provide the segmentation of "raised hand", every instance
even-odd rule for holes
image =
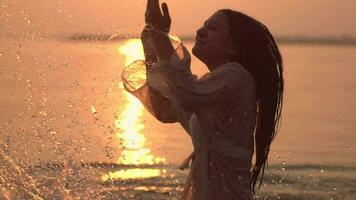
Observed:
[[[158,59],[155,47],[153,42],[154,42],[150,31],[149,30],[148,25],[146,25],[146,26],[143,30],[140,37],[143,47],[145,59],[147,69],[151,68],[153,64],[157,62]]]
[[[160,30],[168,33],[170,29],[171,22],[171,18],[169,13],[168,6],[166,3],[162,3],[162,12],[159,4],[159,0],[147,0],[147,4],[145,16],[145,20],[146,24],[150,25],[155,28],[157,28]]]

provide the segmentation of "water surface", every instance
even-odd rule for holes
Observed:
[[[162,124],[153,118],[136,99],[126,93],[121,86],[119,76],[124,66],[142,55],[136,51],[135,40],[112,42],[73,42],[57,40],[45,41],[14,41],[2,39],[0,50],[0,108],[1,170],[2,197],[70,198],[135,199],[176,199],[182,188],[187,172],[178,171],[177,166],[193,149],[188,136],[178,124]],[[280,45],[284,59],[286,88],[282,124],[279,134],[273,144],[270,156],[271,172],[267,172],[266,186],[261,190],[261,195],[269,195],[273,198],[290,199],[324,199],[329,196],[338,199],[353,198],[351,186],[355,181],[356,154],[355,127],[356,110],[353,104],[356,100],[356,95],[353,91],[356,86],[356,48],[349,46],[308,45]],[[208,71],[198,60],[192,59],[192,71],[200,76]],[[186,44],[190,50],[192,43]]]

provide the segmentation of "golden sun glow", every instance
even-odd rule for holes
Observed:
[[[126,92],[123,92],[127,100],[124,110],[115,122],[117,130],[116,136],[120,140],[122,151],[120,156],[117,161],[120,164],[131,166],[164,164],[166,162],[165,158],[157,157],[154,156],[149,148],[145,146],[146,139],[143,133],[144,125],[141,119],[143,112],[143,106],[140,101],[130,94]],[[101,177],[101,181],[105,181],[119,179],[138,179],[156,177],[167,171],[153,168],[131,168],[112,172]],[[144,59],[143,49],[140,39],[131,39],[118,48],[119,53],[125,56],[125,64],[126,66],[137,60]]]
[[[125,66],[127,66],[129,65],[136,60],[143,60],[144,58],[144,54],[142,44],[140,39],[131,39],[127,41],[125,41],[127,42],[118,48],[119,54],[124,55],[125,57]]]

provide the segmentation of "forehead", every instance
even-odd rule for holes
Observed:
[[[214,13],[211,17],[206,20],[206,22],[212,22],[219,23],[219,24],[228,26],[228,18],[224,13],[220,12],[215,12],[217,13]]]

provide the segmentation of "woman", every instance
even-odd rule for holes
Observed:
[[[274,39],[268,29],[261,23],[242,13],[226,9],[218,11],[209,18],[197,32],[196,42],[192,52],[199,59],[209,68],[210,72],[199,79],[190,72],[190,55],[182,44],[175,50],[168,36],[171,22],[167,5],[163,3],[161,12],[158,0],[148,0],[146,14],[146,25],[141,37],[145,52],[147,81],[142,87],[132,88],[130,82],[127,78],[127,70],[123,75],[123,81],[126,89],[140,99],[148,110],[159,120],[165,123],[179,122],[191,136],[194,148],[194,152],[185,160],[181,167],[186,169],[191,161],[191,169],[181,199],[213,200],[217,199],[232,200],[248,200],[253,199],[259,175],[261,185],[271,143],[276,134],[281,114],[284,84],[283,79],[282,59]],[[256,152],[256,160],[252,168],[252,161],[255,146]]]

